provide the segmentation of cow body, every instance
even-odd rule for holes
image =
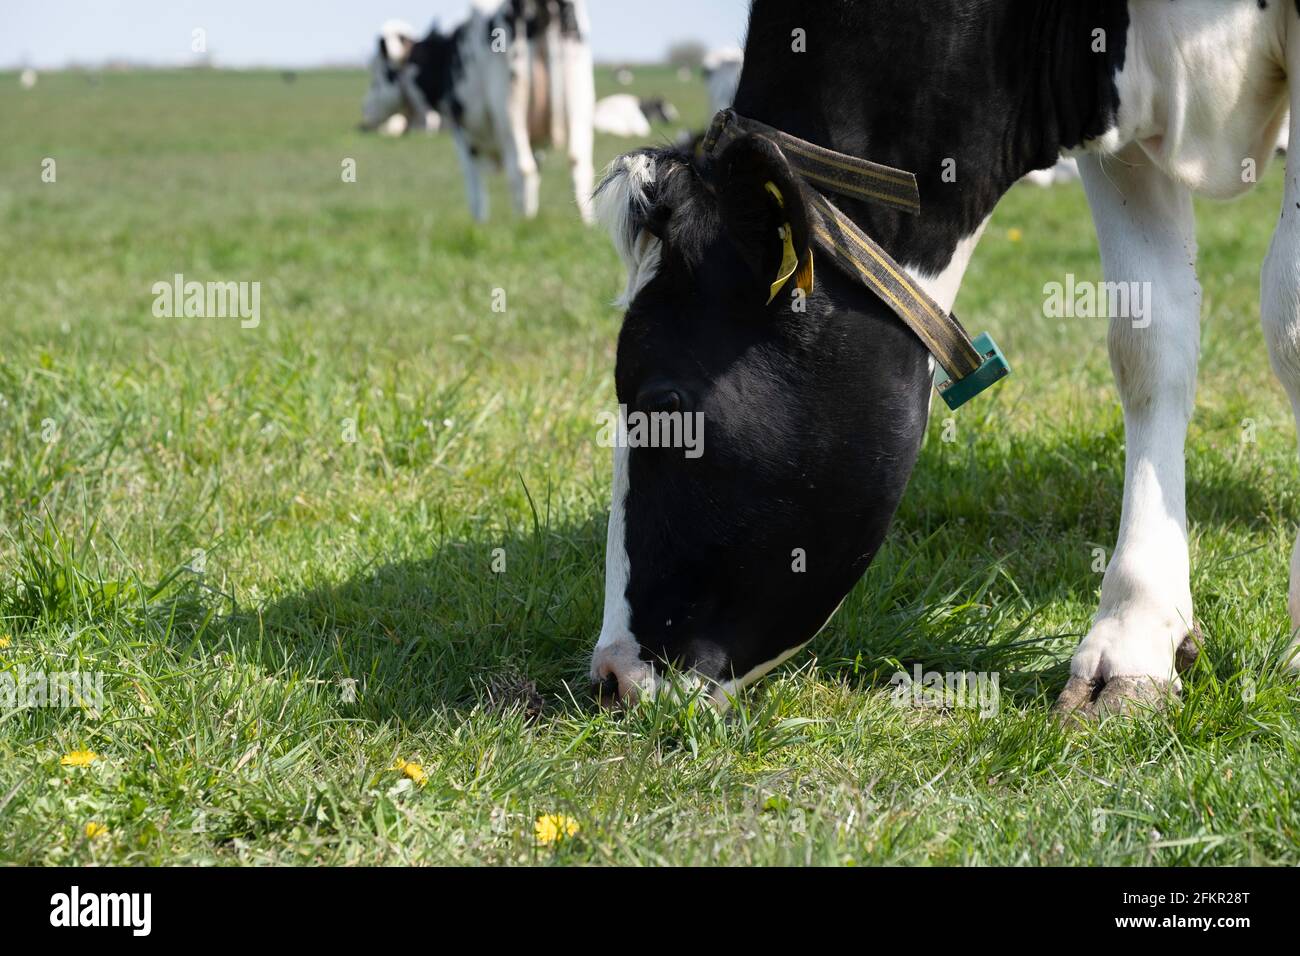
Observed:
[[[593,127],[596,132],[622,137],[648,137],[651,133],[650,121],[645,114],[637,97],[630,94],[615,94],[597,101],[593,116]]]
[[[591,219],[594,84],[587,17],[582,0],[476,0],[470,18],[447,36],[435,29],[419,42],[385,27],[372,68],[372,84],[364,105],[365,125],[374,127],[387,118],[383,111],[406,111],[415,127],[432,112],[444,117],[454,138],[465,177],[471,212],[478,221],[486,221],[489,213],[486,175],[497,166],[505,169],[517,213],[529,218],[537,214],[540,176],[535,152],[551,148],[566,155],[571,169],[575,202],[584,221]]]
[[[923,202],[919,217],[846,198],[839,205],[949,311],[981,231],[1001,196],[1027,172],[1052,166],[1063,151],[1076,155],[1095,219],[1107,281],[1152,283],[1150,315],[1112,318],[1108,340],[1126,426],[1125,490],[1118,542],[1105,574],[1099,610],[1075,654],[1059,706],[1066,711],[1109,712],[1178,688],[1177,668],[1194,650],[1184,494],[1184,438],[1194,399],[1200,303],[1191,195],[1231,198],[1247,189],[1270,159],[1293,99],[1284,77],[1300,67],[1300,11],[1295,0],[1111,0],[1088,5],[1061,0],[839,0],[811,6],[789,0],[754,0],[736,112],[831,149],[916,172]],[[644,448],[616,448],[604,620],[590,675],[605,693],[624,699],[655,689],[665,661],[693,671],[719,698],[783,660],[814,636],[876,554],[919,451],[930,401],[933,364],[922,345],[875,296],[822,261],[802,313],[783,294],[768,304],[765,286],[783,259],[775,230],[794,230],[797,252],[808,240],[798,185],[780,153],[743,139],[714,161],[658,149],[626,157],[613,165],[597,200],[629,272],[616,378],[619,400],[630,408],[692,408],[705,414],[706,454],[694,462]],[[1263,320],[1272,363],[1300,416],[1300,213],[1300,180],[1290,177],[1281,221],[1263,271]],[[1300,627],[1300,541],[1292,557],[1291,613]],[[745,281],[764,287],[748,297],[734,288]],[[763,192],[773,185],[785,200],[772,205]]]

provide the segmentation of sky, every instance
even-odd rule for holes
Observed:
[[[157,65],[179,65],[200,59],[191,49],[195,29],[205,30],[207,48],[216,66],[307,66],[363,62],[370,53],[381,22],[391,17],[406,20],[421,32],[436,19],[445,26],[455,25],[470,10],[468,0],[141,0],[0,0],[0,70],[18,67],[57,68],[71,64],[94,66],[115,60]],[[710,47],[741,44],[749,0],[588,0],[594,55],[599,62],[660,60],[671,42],[686,39],[701,40]]]

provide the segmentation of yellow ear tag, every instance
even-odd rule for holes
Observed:
[[[789,223],[785,223],[780,228],[778,233],[783,243],[782,259],[776,280],[772,283],[767,304],[771,303],[799,267],[799,258],[794,248],[791,228]],[[808,255],[806,268],[801,271],[798,282],[799,287],[807,293],[812,291],[813,276],[812,267],[812,256]],[[779,208],[784,209],[784,200],[779,188],[772,182],[768,181],[765,185],[766,191],[775,198]]]

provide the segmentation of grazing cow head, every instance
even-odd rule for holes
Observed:
[[[414,129],[436,128],[440,120],[433,111],[441,104],[449,103],[455,116],[460,111],[454,96],[455,82],[460,70],[458,47],[459,31],[450,35],[441,34],[435,27],[424,39],[416,41],[409,26],[393,20],[385,25],[379,37],[376,52],[370,62],[370,85],[363,100],[361,129],[366,130],[380,129],[395,115],[405,115]]]
[[[369,64],[370,84],[362,104],[362,130],[377,130],[392,117],[408,112],[409,105],[401,81],[401,71],[408,63],[415,44],[414,31],[407,25],[398,21],[385,22],[378,40],[377,49]]]
[[[643,98],[639,101],[640,109],[645,117],[652,123],[675,123],[679,118],[679,113],[675,106],[661,97]]]
[[[719,698],[795,652],[823,626],[874,556],[895,511],[922,443],[931,386],[930,359],[919,341],[870,292],[822,262],[808,283],[809,221],[799,185],[780,151],[767,139],[745,135],[709,161],[670,148],[633,153],[614,162],[597,194],[596,205],[628,270],[616,371],[617,400],[628,412],[628,441],[615,448],[613,495],[607,545],[607,587],[603,626],[592,661],[591,678],[603,697],[631,698],[655,689],[665,662],[692,672]],[[633,440],[636,413],[698,415],[704,440],[698,449],[646,446]],[[793,274],[783,231],[799,267]]]

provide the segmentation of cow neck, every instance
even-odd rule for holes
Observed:
[[[948,266],[960,242],[976,233],[1004,193],[1028,171],[1052,165],[1060,152],[1101,136],[1112,125],[1118,98],[1113,76],[1123,64],[1129,13],[1123,0],[1082,4],[1069,0],[932,0],[908,5],[872,0],[810,4],[779,0],[755,0],[751,10],[743,71],[734,102],[736,112],[834,151],[915,172],[923,208],[919,216],[847,198],[840,205],[846,215],[901,263],[919,273],[939,274]],[[1104,49],[1093,52],[1099,30]]]

